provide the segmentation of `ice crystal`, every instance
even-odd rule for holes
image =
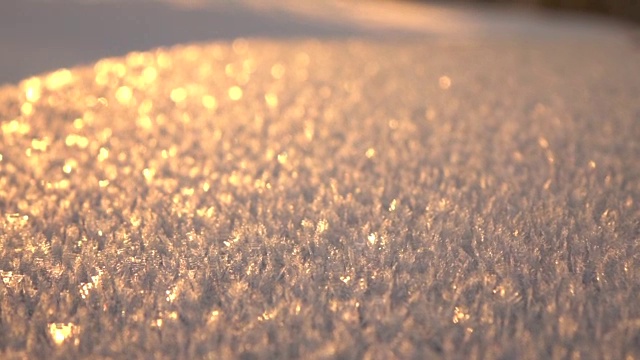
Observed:
[[[638,52],[620,44],[581,43],[570,49],[543,43],[468,44],[405,40],[398,43],[241,40],[154,50],[101,60],[93,66],[64,69],[0,89],[0,354],[4,358],[536,358],[638,358],[640,276],[638,229],[640,194],[638,103]]]

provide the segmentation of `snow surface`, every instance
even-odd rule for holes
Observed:
[[[0,354],[4,358],[311,358],[421,359],[430,358],[640,358],[640,76],[640,51],[632,42],[557,38],[428,38],[313,40],[239,39],[140,52],[34,77],[0,89]]]

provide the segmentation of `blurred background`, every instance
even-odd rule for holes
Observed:
[[[547,9],[582,12],[609,15],[637,22],[640,21],[640,1],[636,0],[465,0],[468,2],[483,3],[506,4],[516,4],[522,6],[527,6]]]
[[[15,83],[30,76],[60,68],[88,64],[105,57],[120,56],[132,51],[142,51],[157,47],[193,42],[204,42],[246,37],[277,39],[286,38],[352,38],[397,39],[405,37],[476,38],[514,38],[524,40],[562,38],[569,41],[633,41],[640,44],[637,25],[640,18],[640,0],[473,0],[449,2],[366,0],[157,0],[10,0],[0,3],[0,85]]]
[[[640,21],[640,1],[636,0],[469,0],[467,1],[479,2],[502,3],[513,3],[551,9],[573,11],[588,12],[609,15],[632,20],[637,22]]]

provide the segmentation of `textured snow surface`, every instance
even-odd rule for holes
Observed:
[[[0,89],[0,276],[0,350],[4,358],[397,358],[640,358],[640,76],[640,52],[629,45],[591,42],[450,41],[371,43],[364,41],[240,41],[185,46],[102,60],[93,66],[59,71]]]

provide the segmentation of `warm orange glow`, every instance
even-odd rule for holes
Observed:
[[[101,162],[102,162],[108,158],[109,156],[109,150],[103,147],[101,147],[99,151],[98,157],[98,161]]]
[[[85,125],[83,119],[81,118],[76,118],[73,123],[74,128],[78,130],[82,129],[84,126]]]
[[[441,76],[439,79],[439,85],[441,89],[446,90],[450,88],[452,84],[452,83],[451,79],[447,76]]]
[[[76,146],[83,149],[85,148],[89,145],[89,141],[86,137],[75,134],[69,134],[65,139],[65,145],[69,147]]]
[[[460,323],[470,319],[470,314],[467,312],[461,307],[455,307],[454,310],[453,318],[452,319],[453,323]]]
[[[370,148],[366,151],[365,156],[368,158],[373,158],[375,156],[376,152],[374,148]]]
[[[139,227],[141,224],[142,220],[139,216],[135,215],[130,218],[130,222],[133,227]]]
[[[167,53],[161,52],[156,56],[156,61],[159,67],[163,69],[167,69],[171,67],[173,63],[170,56]]]
[[[46,139],[32,139],[31,143],[31,147],[35,150],[42,151],[46,151],[49,144],[49,141]]]
[[[147,181],[151,181],[155,175],[155,170],[150,168],[145,168],[143,171],[143,175]]]
[[[397,200],[395,199],[393,199],[389,207],[389,211],[391,212],[396,210],[397,204]]]
[[[156,68],[149,66],[144,69],[142,73],[143,80],[147,83],[153,83],[156,79],[158,75]]]
[[[33,106],[31,103],[27,102],[21,105],[21,113],[26,116],[28,116],[32,114],[33,112]]]
[[[151,129],[153,125],[152,121],[150,117],[145,115],[146,116],[141,116],[136,119],[136,122],[137,126],[143,129]]]
[[[285,72],[285,68],[282,64],[278,63],[274,65],[273,65],[270,72],[273,78],[277,80],[281,79],[284,76]]]
[[[241,99],[243,95],[243,91],[240,87],[236,86],[232,86],[228,91],[228,95],[231,100],[236,101]]]
[[[58,90],[62,88],[73,81],[73,76],[70,70],[66,69],[62,69],[52,73],[46,77],[45,82],[47,89],[53,91]]]
[[[265,96],[265,101],[268,107],[274,109],[272,108],[277,108],[278,104],[278,97],[276,94],[272,93],[267,93]]]
[[[64,173],[69,174],[75,169],[77,168],[78,164],[76,160],[74,159],[67,159],[62,169]]]
[[[133,93],[131,89],[127,86],[120,86],[116,91],[115,95],[116,99],[120,104],[125,105],[129,105],[133,97]]]
[[[285,152],[282,153],[277,156],[278,163],[283,164],[283,165],[287,163],[289,155]]]
[[[368,235],[367,239],[370,245],[375,245],[377,241],[377,239],[376,234],[372,233]]]
[[[62,345],[66,341],[72,337],[77,333],[79,329],[75,324],[71,323],[51,323],[48,327],[49,333],[52,339],[56,345]],[[79,339],[75,339],[74,343],[76,346],[79,342]]]
[[[327,220],[323,219],[321,219],[318,223],[316,227],[316,233],[321,234],[328,230],[329,228],[329,224]]]
[[[40,78],[33,77],[27,80],[22,84],[24,90],[25,96],[27,101],[32,102],[36,102],[40,99],[42,91],[42,83]]]
[[[16,134],[23,135],[31,131],[31,127],[29,124],[21,122],[16,119],[14,119],[7,123],[3,123],[2,126],[2,132],[5,134]]]
[[[217,107],[217,101],[215,97],[211,95],[204,95],[202,98],[202,103],[205,108],[211,110],[215,110]]]
[[[171,91],[170,96],[171,100],[175,103],[179,103],[185,101],[187,97],[187,92],[184,88],[180,87],[176,88]]]

